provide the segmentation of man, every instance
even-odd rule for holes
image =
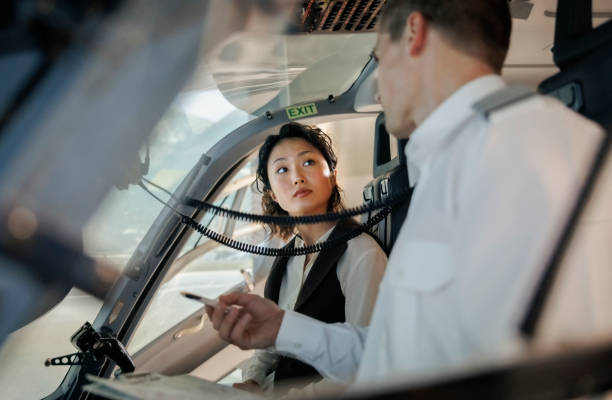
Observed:
[[[601,129],[551,98],[533,96],[486,116],[473,105],[506,86],[499,75],[509,46],[511,23],[507,0],[388,0],[379,25],[379,33],[374,57],[379,61],[378,86],[380,100],[385,110],[387,130],[399,138],[411,137],[406,149],[410,186],[416,185],[409,212],[392,251],[369,329],[342,324],[326,325],[289,311],[284,311],[256,296],[238,293],[220,297],[219,307],[206,309],[221,337],[243,348],[272,347],[312,365],[324,376],[341,382],[382,380],[394,375],[407,376],[461,366],[480,359],[503,355],[511,349],[522,314],[571,210],[601,138]],[[558,330],[588,329],[589,323],[576,328],[559,313]]]

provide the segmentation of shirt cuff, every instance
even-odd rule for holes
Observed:
[[[308,358],[314,352],[318,345],[317,334],[313,334],[321,330],[321,322],[317,320],[293,311],[286,310],[275,342],[275,350],[282,355],[286,355],[293,356],[300,359]]]

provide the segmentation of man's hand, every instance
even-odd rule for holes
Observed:
[[[214,327],[218,332],[220,337],[242,349],[263,348],[268,347],[274,344],[282,322],[284,311],[273,302],[256,295],[241,293],[232,293],[224,296],[220,296],[218,305],[213,308],[206,305],[206,312]]]
[[[262,393],[262,389],[261,388],[257,382],[253,380],[247,380],[247,381],[240,383],[234,383],[232,386],[235,388],[246,391],[254,393]]]

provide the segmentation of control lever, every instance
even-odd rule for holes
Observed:
[[[88,356],[93,357],[94,361],[103,360],[107,358],[114,362],[120,368],[122,373],[127,373],[135,371],[135,365],[129,354],[121,342],[113,336],[110,330],[100,333],[95,330],[88,321],[71,337],[71,342],[80,352],[49,359],[45,360],[45,366],[58,365],[82,365]]]

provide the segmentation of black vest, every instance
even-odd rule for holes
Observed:
[[[295,311],[327,323],[345,322],[345,299],[337,275],[337,263],[347,248],[348,244],[344,242],[320,252],[306,279],[297,299],[294,309]],[[311,366],[298,360],[289,357],[281,356],[275,370],[275,382],[287,379],[308,378],[304,384],[322,379],[321,375]],[[278,257],[274,262],[267,280],[264,292],[265,297],[278,303],[281,282],[285,274],[289,257]],[[338,221],[338,223],[327,240],[333,239],[357,228],[358,224],[352,219]],[[293,248],[295,244],[295,238],[284,247]]]

